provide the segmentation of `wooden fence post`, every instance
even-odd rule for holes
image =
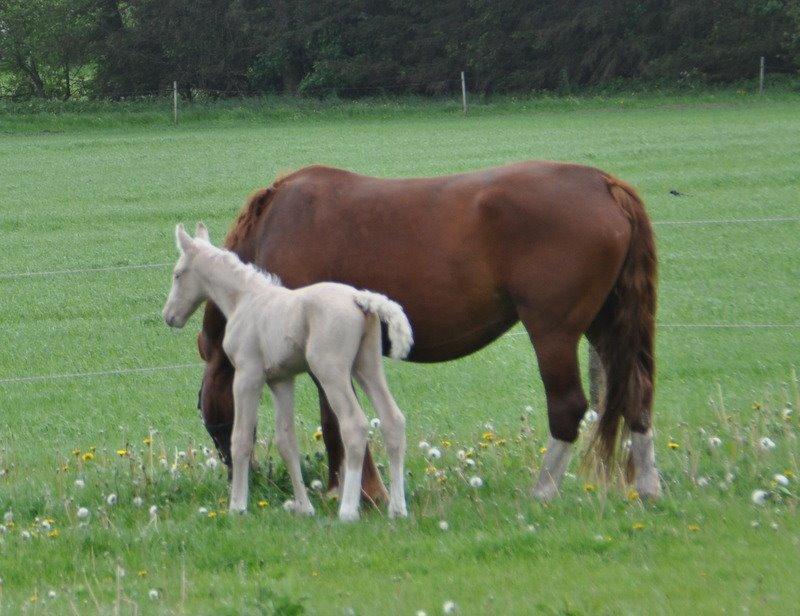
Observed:
[[[178,119],[178,92],[177,81],[173,81],[173,115],[174,123],[178,124],[177,123]]]
[[[760,60],[759,79],[759,94],[762,95],[764,94],[765,68],[765,57],[761,56]]]
[[[462,100],[462,111],[466,116],[467,110],[466,87],[465,72],[461,70],[461,78]]]

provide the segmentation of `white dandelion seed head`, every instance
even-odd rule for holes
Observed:
[[[284,511],[289,512],[293,511],[294,507],[294,501],[293,499],[289,499],[284,502],[282,506],[283,506]]]
[[[217,459],[214,457],[210,457],[205,460],[205,465],[208,469],[213,470],[217,468],[219,463]]]
[[[317,492],[321,492],[323,489],[323,485],[322,481],[318,479],[313,479],[310,485],[311,489]]]
[[[117,495],[114,493],[110,493],[106,498],[106,502],[108,506],[112,506],[116,505],[117,501]]]
[[[752,528],[756,528],[760,527],[760,523],[758,520],[755,520],[751,521],[750,525]]]
[[[79,507],[76,512],[77,518],[81,520],[85,520],[89,518],[90,514],[90,512],[88,508],[84,507]]]
[[[199,507],[198,510],[198,514],[201,516],[206,516],[208,513],[208,509],[205,507]]]
[[[370,423],[371,428],[376,429],[380,428],[381,423],[380,419],[376,417],[371,420]]]
[[[438,524],[440,530],[445,531],[449,530],[450,526],[448,522],[445,520],[440,520]]]
[[[80,479],[76,479],[74,483],[75,487],[79,489],[83,489],[85,486],[85,482],[84,480],[79,478]]]
[[[42,529],[48,531],[51,529],[51,525],[49,521],[47,520],[41,520],[40,525]]]
[[[468,459],[464,460],[465,465],[469,467],[474,467],[477,465],[476,464],[475,460],[471,458],[466,458]]]
[[[158,590],[156,589],[150,589],[148,593],[149,598],[154,601],[158,599],[159,599],[160,594]]]
[[[183,459],[187,457],[187,453],[186,452],[182,450],[177,452],[177,456],[179,459]]]
[[[5,524],[9,524],[13,523],[14,518],[13,511],[10,510],[5,512],[3,519]]]
[[[777,473],[779,474],[775,474],[773,478],[775,482],[779,485],[784,487],[788,486],[790,482],[789,481],[788,477],[783,474]]]
[[[595,541],[600,542],[604,542],[605,540],[604,536],[601,534],[596,534],[594,537]]]
[[[777,531],[779,528],[779,526],[777,522],[772,522],[770,526],[771,526],[772,529]]]
[[[759,441],[759,447],[764,451],[771,451],[776,448],[776,444],[771,438],[764,436]]]
[[[486,422],[484,425],[484,429],[487,431],[494,432],[494,426],[492,422]]]
[[[143,503],[143,499],[139,496],[135,496],[132,500],[132,504],[136,507],[138,508],[142,507]]]
[[[202,451],[204,456],[206,457],[210,457],[212,452],[211,451],[207,446],[203,446]]]
[[[0,534],[6,534],[8,531],[8,527],[4,526],[5,525],[0,525]]]
[[[22,530],[20,534],[21,538],[25,540],[30,540],[32,537],[31,533],[27,530]]]
[[[442,609],[444,614],[456,614],[458,609],[457,605],[453,600],[448,600],[443,603]]]
[[[583,420],[588,424],[592,424],[598,421],[600,415],[594,409],[590,409],[586,411]]]
[[[149,509],[149,514],[150,518],[156,518],[159,510],[157,505],[153,504]]]
[[[723,481],[719,483],[718,486],[721,491],[727,491],[729,487],[729,484]]]
[[[708,444],[711,449],[715,449],[719,448],[722,444],[722,440],[718,437],[717,436],[713,436],[708,439]]]
[[[415,616],[427,616],[427,613],[423,610],[418,610],[415,612]]]
[[[751,500],[755,505],[759,506],[763,506],[769,498],[769,493],[762,489],[757,489],[752,492],[751,496]]]
[[[160,458],[160,462],[161,466],[166,467],[168,464],[166,458]]]
[[[51,600],[56,598],[57,596],[57,595],[56,591],[51,589],[51,590],[48,591],[48,598],[51,599]]]
[[[418,446],[420,450],[426,451],[430,449],[431,447],[430,443],[424,440],[423,440],[419,442]]]
[[[526,526],[526,530],[531,533],[537,532],[536,531],[536,527],[534,524],[530,524]]]
[[[438,448],[434,447],[432,447],[428,449],[427,454],[428,457],[433,460],[440,459],[442,456],[441,452]]]
[[[697,479],[697,485],[702,488],[707,487],[709,484],[709,478],[705,476],[702,476]]]
[[[481,488],[483,485],[483,480],[478,476],[474,476],[469,479],[469,484],[472,488],[477,489]]]
[[[791,419],[793,413],[793,409],[789,407],[787,407],[783,409],[781,414],[783,419],[787,421]]]
[[[622,448],[624,452],[628,452],[631,450],[632,444],[632,440],[629,438],[624,440],[622,444]]]
[[[457,459],[462,462],[466,460],[467,459],[467,455],[465,450],[461,449],[459,449],[456,454]]]

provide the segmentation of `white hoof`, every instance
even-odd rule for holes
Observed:
[[[548,502],[553,500],[559,496],[559,491],[557,486],[551,481],[546,481],[542,482],[539,482],[535,487],[533,491],[533,497],[540,502]]]
[[[390,504],[388,510],[388,515],[390,519],[399,518],[408,518],[408,515],[406,506],[404,502],[403,502],[398,505]]]
[[[339,513],[339,519],[344,522],[355,522],[359,520],[359,511],[355,510],[350,511],[342,509]]]
[[[243,515],[247,513],[247,509],[246,505],[240,505],[231,503],[229,507],[229,512],[232,514],[236,514]]]
[[[635,482],[637,492],[642,499],[658,499],[660,496],[660,481],[658,473],[654,468],[652,471],[642,476],[637,477]]]
[[[296,503],[294,506],[294,511],[297,515],[308,516],[314,516],[315,512],[314,508],[309,501],[309,503],[303,504]]]

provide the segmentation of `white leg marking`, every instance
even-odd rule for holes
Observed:
[[[302,478],[299,453],[295,431],[294,416],[294,379],[279,382],[271,382],[270,386],[275,407],[276,445],[289,473],[292,482],[294,495],[293,504],[293,512],[304,515],[314,515],[314,509],[310,502],[305,485]]]
[[[541,501],[550,501],[558,495],[561,481],[568,465],[571,455],[572,443],[556,439],[551,436],[548,441],[547,450],[545,455],[537,484],[533,492],[534,497]]]
[[[655,463],[655,457],[652,430],[644,433],[631,432],[631,452],[634,468],[636,489],[642,498],[658,498],[660,494],[660,484],[658,472]]]

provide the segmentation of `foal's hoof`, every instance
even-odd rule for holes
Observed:
[[[534,487],[533,496],[537,501],[544,503],[550,502],[559,496],[559,491],[557,486],[553,483],[548,481],[549,482],[541,482]]]
[[[357,510],[351,511],[340,510],[339,517],[340,521],[345,522],[355,522],[359,520],[359,513]]]
[[[230,505],[229,509],[229,513],[233,515],[246,515],[247,513],[247,507],[245,506],[238,506]]]
[[[391,504],[388,510],[388,515],[390,519],[403,518],[408,518],[408,513],[405,504],[401,506],[392,506]]]

